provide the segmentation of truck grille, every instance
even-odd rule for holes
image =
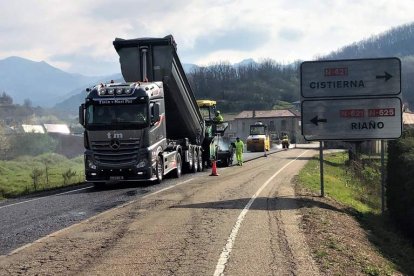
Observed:
[[[140,139],[130,139],[128,140],[118,140],[119,148],[115,150],[111,145],[111,141],[97,141],[91,142],[91,147],[94,153],[94,157],[95,161],[102,165],[119,166],[126,165],[130,165],[136,163],[138,159],[138,154],[140,143]]]

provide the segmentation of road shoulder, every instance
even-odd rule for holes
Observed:
[[[319,269],[321,275],[404,275],[398,272],[392,263],[382,256],[381,252],[371,243],[370,239],[371,233],[362,228],[352,212],[344,206],[329,198],[322,198],[300,187],[295,178],[295,191],[300,207],[299,209],[302,215],[301,227],[312,255]]]

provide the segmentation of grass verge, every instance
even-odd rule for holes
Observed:
[[[315,157],[309,162],[299,174],[298,183],[301,188],[311,192],[309,198],[313,201],[318,201],[320,208],[302,208],[305,233],[312,249],[314,257],[318,264],[322,273],[326,275],[414,275],[414,250],[413,243],[404,238],[390,220],[387,214],[381,215],[380,186],[379,160],[365,161],[361,163],[350,164],[347,153],[335,153],[324,156],[324,171],[325,191],[327,198],[323,199],[316,196],[320,193],[319,159]]]
[[[37,191],[46,190],[65,186],[84,181],[84,174],[83,157],[81,156],[72,159],[68,159],[64,156],[53,153],[47,153],[35,157],[29,156],[20,157],[10,161],[0,161],[0,199],[19,196]]]

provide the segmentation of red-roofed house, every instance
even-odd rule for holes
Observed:
[[[403,112],[403,123],[405,128],[414,128],[414,113],[410,112]]]
[[[300,123],[300,115],[298,111],[291,109],[282,109],[278,110],[263,110],[243,111],[233,118],[235,119],[229,122],[229,126],[225,134],[230,137],[239,137],[245,141],[249,133],[251,125],[259,121],[267,125],[270,133],[272,134],[273,138],[280,137],[282,133],[287,133],[291,140],[296,140],[303,141],[303,137],[301,134]]]

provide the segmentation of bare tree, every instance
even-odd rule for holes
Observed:
[[[10,148],[10,143],[8,138],[5,133],[4,127],[0,124],[0,159],[7,159],[7,154]]]

